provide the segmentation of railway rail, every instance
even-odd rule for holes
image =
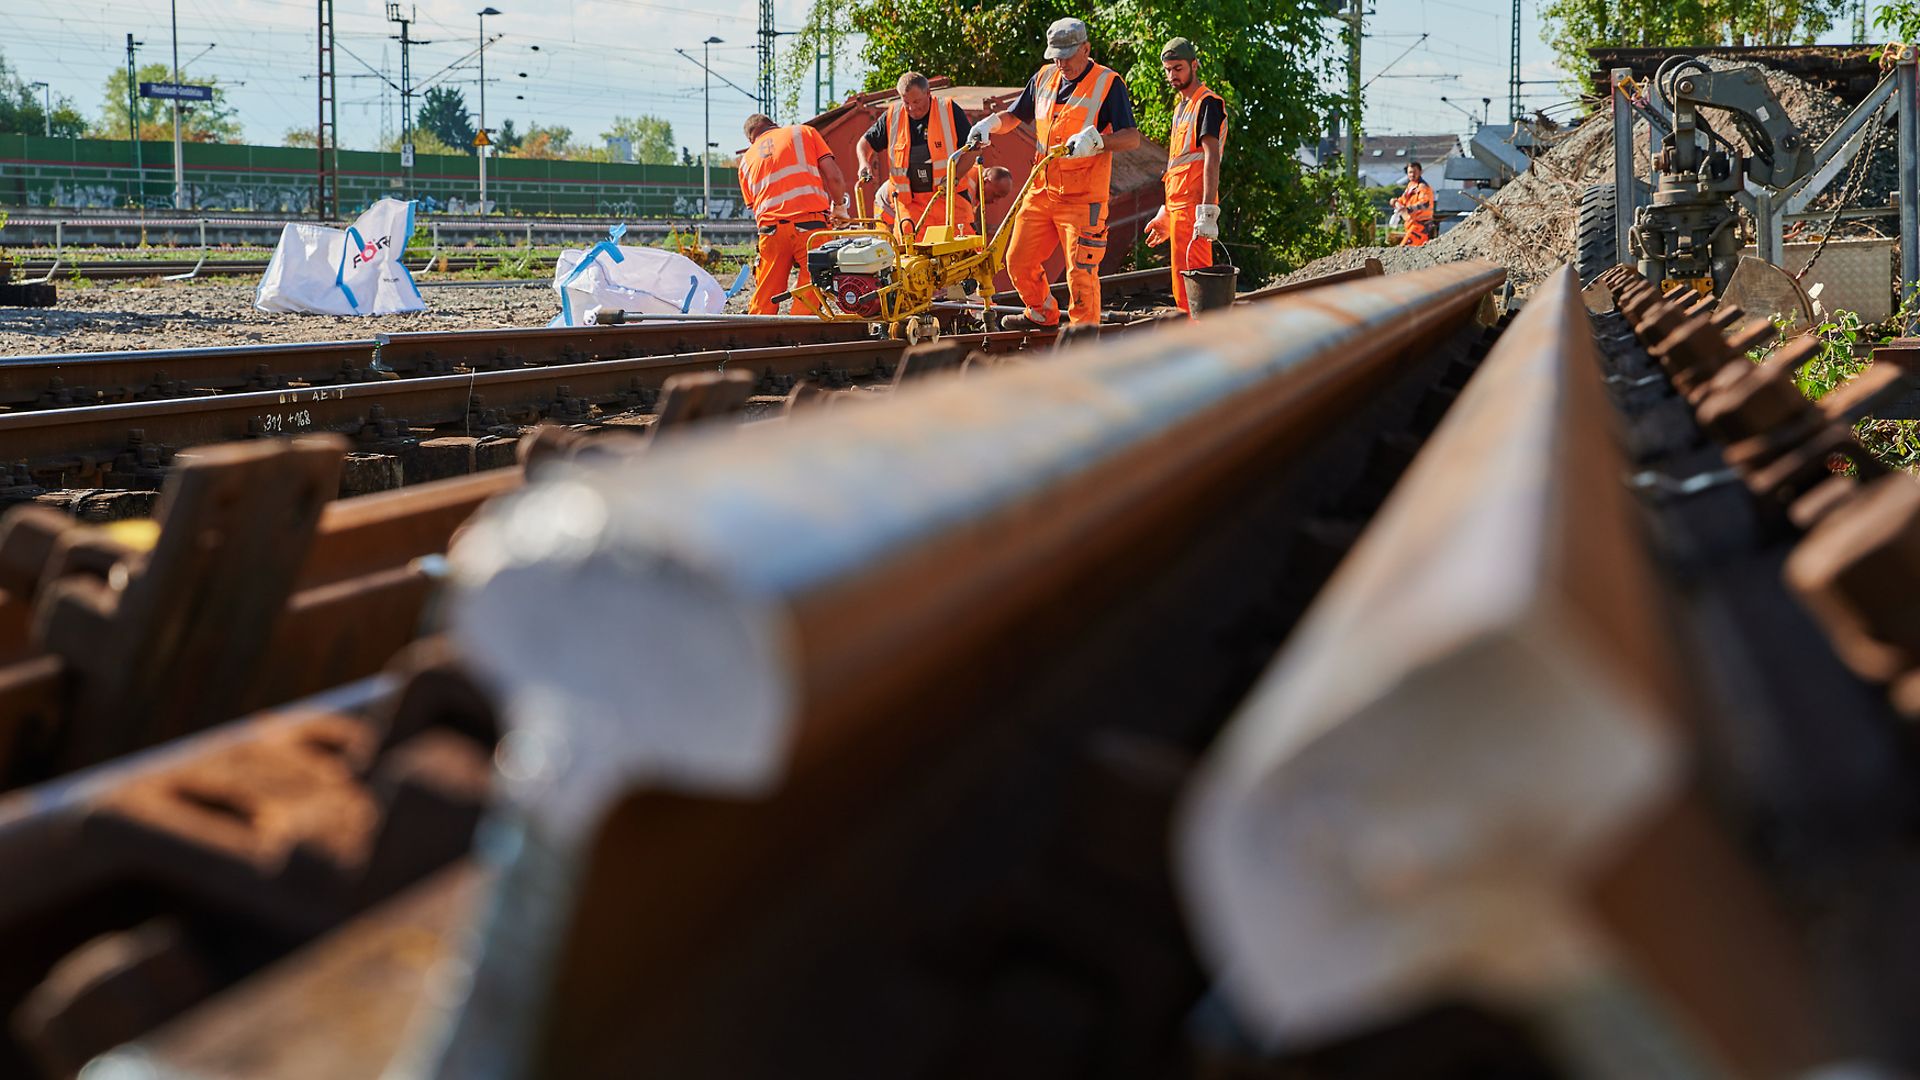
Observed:
[[[23,277],[39,278],[53,271],[55,282],[71,276],[97,281],[128,280],[191,274],[198,277],[257,277],[265,273],[269,265],[266,259],[245,260],[188,258],[184,259],[62,260],[57,264],[47,260],[26,260],[14,269]],[[455,255],[433,261],[431,270],[455,272],[472,270],[498,263],[498,259]]]
[[[836,598],[804,617],[804,671],[740,671],[742,687],[763,687],[767,678],[805,691],[789,700],[793,722],[809,733],[794,744],[806,764],[794,797],[782,795],[732,826],[714,815],[715,803],[694,797],[685,835],[720,839],[713,829],[754,838],[770,823],[786,817],[794,828],[814,829],[845,818],[844,800],[816,801],[837,786],[836,773],[887,801],[901,794],[883,766],[892,761],[921,768],[962,730],[953,726],[978,696],[1018,678],[1017,654],[1058,632],[1076,640],[1111,618],[1112,631],[1138,637],[1128,664],[1172,637],[1215,634],[1237,625],[1254,632],[1241,648],[1248,657],[1264,656],[1313,589],[1301,565],[1275,566],[1270,557],[1273,534],[1294,535],[1307,565],[1330,569],[1321,531],[1305,520],[1296,493],[1330,483],[1342,496],[1321,513],[1363,517],[1405,462],[1405,447],[1433,425],[1482,344],[1485,298],[1501,275],[1488,267],[1452,267],[1421,280],[1380,281],[1333,287],[1322,304],[1282,300],[1245,309],[1238,331],[1223,335],[1218,327],[1158,326],[1075,344],[1046,360],[925,381],[882,406],[794,415],[786,423],[749,427],[726,439],[696,438],[635,450],[611,448],[588,463],[538,466],[536,476],[563,477],[637,468],[664,481],[680,475],[689,483],[682,525],[702,535],[717,527],[727,504],[743,498],[748,506],[772,494],[783,507],[868,505],[876,509],[899,494],[903,514],[853,515],[840,527],[815,514],[792,517],[770,505],[747,520],[717,572],[755,574],[777,551],[799,577],[787,578],[782,595]],[[479,884],[469,860],[460,857],[480,800],[463,763],[486,759],[496,733],[493,722],[448,726],[453,711],[478,707],[490,718],[500,692],[471,685],[459,674],[477,644],[463,639],[449,647],[425,642],[397,658],[391,675],[350,685],[313,702],[195,734],[177,727],[173,741],[156,743],[157,728],[130,729],[84,756],[59,737],[24,757],[45,770],[72,770],[60,788],[75,795],[52,803],[27,792],[9,807],[21,815],[0,832],[0,860],[51,843],[70,831],[126,826],[126,851],[102,850],[98,859],[20,899],[15,921],[0,917],[0,939],[31,922],[44,931],[49,908],[77,913],[86,905],[78,899],[141,872],[140,860],[153,855],[154,835],[190,837],[211,823],[195,818],[212,805],[245,806],[246,820],[263,822],[325,800],[373,809],[353,812],[362,824],[349,834],[316,825],[309,844],[329,835],[325,867],[303,859],[326,884],[306,901],[276,912],[291,882],[274,869],[280,859],[267,850],[241,864],[228,859],[201,889],[188,882],[156,908],[132,939],[163,965],[204,954],[197,938],[198,915],[230,888],[253,893],[247,927],[235,935],[250,948],[240,961],[196,965],[201,986],[225,986],[322,931],[340,925],[382,900],[414,905],[404,924],[451,934],[469,912]],[[192,1004],[174,995],[102,1039],[96,997],[40,984],[32,993],[32,1023],[14,1052],[45,1067],[70,1065],[127,1038],[158,1029]],[[335,1074],[355,1073],[403,1042],[402,1008],[376,1036],[337,1040],[315,1066]],[[1028,692],[994,729],[1011,734],[1023,716],[1040,715],[1064,692],[1108,679],[1120,657],[1101,657],[1089,639],[1077,677],[1044,693]],[[1153,555],[1209,521],[1222,526],[1213,545],[1179,559],[1186,569],[1146,591],[1127,582]],[[933,705],[923,734],[905,746],[872,746],[878,756],[864,762],[860,753],[889,702]],[[40,938],[35,953],[53,967],[82,964],[71,950],[98,933],[99,924],[77,914]],[[279,1064],[238,1065],[231,1035],[205,1042],[192,1033],[168,1045],[166,1055],[212,1053],[192,1067],[197,1071],[278,1070]],[[971,565],[955,563],[950,585],[936,590],[914,589],[911,605],[887,612],[912,567],[965,550],[977,556]],[[283,759],[283,767],[256,766],[265,775],[304,775],[366,760],[393,761],[393,766],[347,766],[348,778],[292,786],[306,795],[243,779],[233,762]],[[260,562],[227,557],[192,560],[202,577],[186,588],[194,595],[221,595],[235,578],[260,581]],[[975,754],[955,758],[943,785],[958,784],[969,806],[1007,781]],[[1234,673],[1211,671],[1206,679],[1158,690],[1154,707],[1232,698]],[[204,534],[209,527],[175,497],[146,566],[157,574],[163,547],[176,567],[188,548],[166,546],[169,533]],[[728,877],[747,872],[750,880],[781,880],[793,869],[756,838]],[[1270,612],[1247,591],[1245,573],[1254,567],[1271,582],[1293,587],[1292,604]],[[1021,518],[1051,507],[1068,516],[1049,525],[1047,546],[1012,545]],[[419,793],[388,801],[386,782],[375,779],[413,760],[414,788],[437,792],[423,804],[447,809],[422,812]],[[78,702],[93,677],[69,671],[63,680],[43,678],[38,701]],[[1178,379],[1158,378],[1156,369],[1200,340],[1222,343],[1222,352],[1184,367]],[[1087,602],[1067,623],[1031,618],[1065,587]],[[359,593],[396,565],[393,558],[378,558],[348,572],[346,593]],[[336,626],[393,625],[403,620],[366,617],[365,597],[336,605]],[[304,562],[308,567],[333,548],[332,506],[322,510]],[[184,790],[206,797],[181,809],[176,797],[155,804],[118,798],[123,792]],[[296,443],[256,442],[245,447],[248,462],[292,459]],[[28,633],[13,685],[51,665]],[[963,599],[983,588],[1000,600],[986,613],[949,622],[940,616],[964,611]],[[690,879],[672,906],[709,904],[719,883]],[[1190,586],[1203,586],[1207,597],[1235,597],[1230,611],[1214,611],[1182,601]],[[1075,729],[1115,703],[1111,688],[1073,710]],[[811,949],[789,952],[777,970],[783,981],[812,968]],[[716,1034],[702,1024],[668,1057],[683,1062]],[[833,673],[854,670],[877,675],[861,693],[848,696]],[[378,497],[395,514],[440,484]],[[72,572],[37,586],[32,607],[50,604]],[[186,491],[186,478],[238,461],[196,461],[170,480]],[[676,664],[636,641],[649,670],[665,678]],[[1038,745],[1023,752],[1033,767],[1052,773],[1063,765]],[[614,1043],[599,1038],[580,1045],[581,1062],[618,1052]],[[635,1028],[625,1037],[653,1043],[666,1030],[664,1017]],[[1182,446],[1185,473],[1155,459],[1154,446]],[[385,860],[374,851],[413,851],[405,871],[377,866]],[[735,995],[743,985],[736,969],[703,994]],[[266,666],[221,663],[215,670],[254,671],[259,679],[286,678]],[[1251,516],[1234,500],[1250,483],[1264,489]],[[431,757],[435,772],[423,775],[422,743],[455,740]],[[257,684],[228,692],[231,700],[276,699]],[[315,571],[290,571],[282,559],[276,580],[325,580]],[[421,905],[413,895],[396,897],[402,886],[417,880],[433,892]],[[398,924],[375,912],[367,925],[376,936],[389,935]],[[482,610],[455,619],[465,635],[489,620]],[[507,1040],[532,1039],[539,1033],[518,1022],[497,1036]],[[1127,415],[1136,421],[1113,426],[1094,443],[1072,435],[1075,430],[1090,434]],[[41,718],[30,730],[39,734],[66,730],[61,718]],[[279,590],[294,598],[333,586],[286,584]],[[471,526],[482,545],[506,517]],[[886,875],[899,874],[901,853],[887,841]],[[486,980],[498,977],[496,965],[511,960],[496,953],[481,963]],[[847,988],[872,968],[856,965],[833,985]],[[256,614],[249,637],[285,641],[286,629],[263,634]],[[369,541],[393,528],[368,522],[355,534]],[[301,975],[290,994],[325,993]],[[853,828],[846,841],[863,845],[883,839]],[[650,620],[665,635],[677,624],[662,611]],[[254,480],[247,490],[285,489],[293,485]],[[455,1041],[473,1053],[474,1031],[464,1028]],[[500,600],[484,589],[466,603],[486,605]],[[201,513],[214,512],[222,504],[210,494],[199,503]],[[285,621],[310,603],[280,603]],[[941,808],[921,805],[911,819],[923,822]],[[662,681],[648,693],[672,698],[671,681]],[[734,463],[750,461],[763,480],[741,473]],[[1032,488],[1021,478],[1038,473],[1054,479]],[[448,517],[415,535],[441,536]],[[696,672],[671,676],[690,687],[701,681]],[[281,529],[277,549],[300,547]],[[0,551],[29,547],[0,536]],[[1073,537],[1104,537],[1097,546],[1075,544]],[[1106,489],[1110,497],[1088,501],[1081,493]],[[951,699],[940,696],[959,685],[973,688]],[[1188,740],[1200,739],[1207,722],[1199,720]],[[1189,989],[1197,976],[1188,973],[1174,984]],[[583,693],[604,694],[606,687],[581,684]],[[364,664],[333,675],[369,674]],[[366,500],[336,504],[342,515]],[[616,974],[602,968],[589,974],[594,981]],[[1123,715],[1152,711],[1145,700]],[[536,842],[563,841],[542,829]],[[880,551],[895,551],[899,560],[873,558]],[[471,574],[472,564],[459,560],[457,574]],[[676,499],[662,491],[657,500],[663,508]],[[789,497],[796,490],[810,493],[802,504]],[[423,828],[435,834],[399,840]],[[1221,542],[1233,556],[1221,564]],[[644,939],[660,926],[649,920]],[[1241,662],[1239,679],[1254,668]],[[62,653],[61,666],[79,662]],[[244,505],[228,511],[247,518]],[[264,654],[284,655],[278,644]],[[549,971],[528,985],[543,985]],[[543,919],[565,914],[555,907]],[[400,567],[418,567],[411,556]]]
[[[1792,383],[1817,346],[1791,341],[1751,364],[1774,330],[1616,269],[1589,302],[1569,270],[1497,318],[1498,267],[1465,263],[1263,297],[1199,323],[1147,323],[1001,364],[985,340],[902,353],[894,391],[724,431],[674,410],[675,438],[573,444],[550,428],[523,443],[524,467],[330,502],[349,442],[337,434],[210,447],[170,474],[156,526],[91,529],[41,510],[0,520],[0,785],[0,862],[20,884],[0,894],[0,1074],[226,1077],[623,1075],[637,1064],[681,1076],[1008,1075],[1803,1075],[1843,1061],[1908,1072],[1920,1063],[1911,924],[1920,648],[1908,611],[1920,578],[1920,482],[1873,460],[1851,425],[1906,392],[1908,344],[1818,404]],[[759,357],[898,347],[858,340],[742,349]],[[706,372],[696,384],[724,398],[765,376]]]
[[[891,374],[906,349],[904,343],[875,343],[863,326],[799,319],[767,322],[683,322],[586,327],[407,333],[336,342],[0,357],[0,461],[14,467],[16,490],[152,487],[175,452],[198,445],[262,435],[339,432],[390,450],[437,435],[516,435],[515,427],[543,419],[577,422],[602,412],[649,408],[672,376],[700,371],[743,370],[755,375],[760,392],[783,395],[802,379],[829,386]],[[1165,271],[1147,271],[1104,278],[1103,285],[1119,297],[1142,297],[1165,285]],[[1047,343],[1051,332],[954,338],[991,353]],[[1379,272],[1377,266],[1249,295],[1253,299]]]

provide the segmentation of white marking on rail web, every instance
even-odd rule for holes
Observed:
[[[314,425],[309,411],[304,409],[289,413],[275,413],[263,414],[258,418],[263,431],[269,433],[305,429]]]

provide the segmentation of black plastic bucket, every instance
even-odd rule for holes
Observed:
[[[1237,268],[1229,264],[1195,268],[1183,271],[1190,311],[1196,318],[1203,312],[1228,308],[1233,304],[1237,289]]]

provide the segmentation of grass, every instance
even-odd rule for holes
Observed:
[[[1816,402],[1865,371],[1872,363],[1871,356],[1858,356],[1861,343],[1884,344],[1894,339],[1913,316],[1915,304],[1910,298],[1888,321],[1864,326],[1856,313],[1844,310],[1833,313],[1832,317],[1812,331],[1820,340],[1820,350],[1794,375],[1797,388],[1811,401]],[[1855,424],[1856,435],[1869,452],[1890,468],[1920,473],[1920,421],[1875,419],[1868,417]],[[1764,359],[1771,347],[1751,356],[1757,362]]]

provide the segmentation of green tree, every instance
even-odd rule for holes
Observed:
[[[470,148],[459,148],[448,145],[437,135],[422,128],[416,128],[413,132],[413,141],[416,155],[456,156],[471,153]],[[403,141],[402,135],[396,134],[387,138],[378,148],[387,153],[401,153]]]
[[[313,128],[290,128],[283,133],[281,145],[285,147],[296,147],[315,148],[317,144],[317,137]]]
[[[238,143],[243,140],[243,128],[216,77],[182,75],[182,80],[192,85],[205,85],[213,87],[212,101],[188,103],[181,111],[182,137],[185,141]],[[115,68],[105,82],[100,116],[88,133],[95,138],[124,139],[129,137],[128,112],[128,80],[125,68]],[[136,113],[139,136],[142,140],[170,140],[172,136],[172,102],[163,99],[137,98]],[[140,65],[137,72],[137,82],[171,82],[172,72],[166,63]]]
[[[1591,66],[1586,50],[1597,47],[1694,47],[1809,44],[1832,27],[1848,8],[1847,0],[1772,0],[1764,5],[1745,0],[1680,0],[1676,3],[1657,0],[1546,0],[1540,9],[1544,24],[1543,39],[1553,47],[1563,70],[1584,74]],[[1576,79],[1577,89],[1585,90],[1584,78]],[[1882,26],[1890,9],[1883,9]]]
[[[780,57],[778,74],[779,98],[785,117],[801,117],[833,108],[841,97],[856,88],[851,70],[856,52],[854,38],[857,32],[852,18],[861,0],[815,0],[792,44]],[[815,78],[828,81],[829,85],[818,85]]]
[[[1090,11],[1052,0],[1018,0],[1000,5],[976,0],[863,0],[851,20],[866,37],[867,90],[889,88],[902,70],[949,76],[958,84],[1019,87],[1042,66],[1045,28],[1058,16],[1084,14],[1092,31],[1094,56],[1126,77],[1142,133],[1164,145],[1169,135],[1173,102],[1162,73],[1158,51],[1168,38],[1185,35],[1200,47],[1200,77],[1228,103],[1229,131],[1221,181],[1223,240],[1249,280],[1285,270],[1337,243],[1328,223],[1338,201],[1332,180],[1306,176],[1293,151],[1317,135],[1320,117],[1338,100],[1320,88],[1333,77],[1333,52],[1319,3],[1305,0],[1255,6],[1236,0],[1118,0]]]
[[[571,129],[563,126],[544,126],[531,123],[519,144],[508,156],[535,159],[563,159],[569,157],[569,145],[572,135]]]
[[[46,99],[38,88],[32,86],[10,67],[4,56],[0,53],[0,133],[13,133],[33,135],[51,134],[55,137],[77,137],[85,132],[87,125],[85,118],[73,107],[71,100],[63,95],[54,95],[50,126],[46,110]]]
[[[521,144],[522,136],[517,130],[513,120],[507,119],[502,122],[493,139],[496,155],[502,155],[509,154]]]
[[[624,139],[631,140],[635,162],[642,164],[671,164],[674,159],[674,137],[670,122],[655,116],[644,115],[636,117],[616,116],[611,127],[601,135],[603,139]]]
[[[472,144],[476,134],[462,92],[449,87],[442,86],[427,89],[417,113],[416,126],[418,130],[432,133],[444,145],[457,148],[464,153],[472,154],[476,152]],[[423,152],[419,148],[416,140],[416,153]]]
[[[861,55],[867,69],[866,91],[890,89],[903,71],[917,70],[931,77],[945,75],[962,84],[1018,87],[1041,66],[1045,28],[1055,19],[1070,13],[1063,2],[1052,0],[1012,0],[1006,4],[972,0],[860,0],[850,14],[850,23],[866,39]],[[1099,19],[1089,22],[1095,36],[1096,57],[1102,57]]]

